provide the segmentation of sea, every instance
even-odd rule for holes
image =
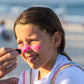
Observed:
[[[18,0],[15,0],[15,2],[13,1],[14,2],[10,1],[9,3],[9,0],[4,0],[6,1],[2,0],[4,1],[0,1],[0,16],[5,17],[3,16],[12,17],[16,17],[24,10],[32,6],[43,6],[51,8],[59,17],[59,18],[63,18],[63,19],[66,23],[70,23],[83,24],[84,26],[84,3],[50,3],[46,2],[48,3],[43,2],[35,3],[32,1],[31,3],[29,2],[23,2],[25,1],[18,2]],[[75,61],[77,60],[77,62],[79,62],[84,68],[84,47],[79,47],[72,45],[74,46],[70,46],[66,47],[66,50],[73,59],[76,58]],[[19,75],[23,70],[30,69],[30,67],[24,62],[20,56],[18,58],[18,65],[16,69],[12,72],[5,76],[3,79],[11,77],[19,77]],[[79,43],[80,41],[80,44],[83,44],[84,42],[84,38],[81,38],[84,36],[84,32],[80,33],[82,32],[77,32],[73,31],[75,32],[66,32],[67,35],[71,35],[73,36],[69,38],[72,38],[74,35],[75,37],[75,38],[72,40],[67,40],[67,42],[73,43],[77,42],[75,41],[77,40],[79,41],[77,43],[78,43],[77,45],[79,45]],[[15,41],[14,39],[12,42],[8,43],[0,40],[0,47],[2,47],[3,45],[7,45],[12,47],[16,47],[18,46],[14,43]],[[81,36],[78,38],[77,37],[77,36]],[[79,39],[81,40],[78,40],[78,39]],[[74,39],[77,39],[75,40]],[[1,45],[2,43],[2,46]]]
[[[11,17],[12,16],[16,16],[22,11],[32,6],[46,6],[50,8],[54,11],[55,11],[55,12],[58,16],[63,18],[65,21],[66,22],[76,23],[80,23],[83,24],[84,22],[84,3],[79,3],[81,2],[77,3],[57,3],[56,2],[54,3],[55,2],[51,3],[46,2],[48,3],[43,2],[39,3],[41,2],[38,3],[30,2],[25,1],[27,2],[24,1],[26,0],[22,1],[23,0],[19,1],[21,0],[16,0],[12,1],[8,0],[5,1],[3,0],[3,2],[0,1],[0,17],[2,15],[6,15]]]

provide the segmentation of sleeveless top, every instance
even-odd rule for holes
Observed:
[[[79,68],[83,71],[84,71],[84,69],[80,67],[81,66],[75,63],[76,62],[69,61],[69,62],[64,64],[57,69],[54,73],[51,79],[50,81],[49,79],[50,82],[46,84],[55,84],[55,82],[56,78],[59,73],[60,72],[65,69],[69,67],[71,67],[75,66]],[[32,77],[31,76],[32,72],[31,74],[32,70],[26,70],[28,71],[24,71],[23,74],[23,83],[21,84],[33,84],[32,81]]]

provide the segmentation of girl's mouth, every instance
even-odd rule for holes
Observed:
[[[32,56],[28,56],[27,58],[29,62],[33,62],[38,56],[39,55],[30,55]]]

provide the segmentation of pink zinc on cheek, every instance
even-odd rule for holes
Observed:
[[[40,48],[40,45],[32,45],[30,48],[30,45],[24,45],[24,47],[20,47],[19,49],[21,49],[21,52],[25,52],[30,49],[37,50],[41,49]]]
[[[40,45],[33,45],[32,44],[31,49],[35,50],[39,50],[40,49]]]

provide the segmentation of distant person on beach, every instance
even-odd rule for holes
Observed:
[[[10,36],[6,33],[5,21],[3,19],[0,24],[0,38],[4,40],[10,40]]]
[[[0,48],[0,78],[2,78],[3,77],[16,68],[17,64],[17,63],[16,60],[17,62],[17,57],[19,54],[15,51],[13,50],[15,49],[4,47],[2,48]],[[18,78],[12,77],[13,78],[9,78],[4,80],[5,79],[1,80],[0,79],[0,84],[17,84],[18,82]]]
[[[14,30],[16,41],[17,39],[18,48],[22,50],[21,55],[24,60],[31,68],[29,71],[29,69],[22,72],[19,78],[19,83],[17,84],[84,84],[84,69],[79,65],[73,62],[72,61],[70,57],[66,54],[64,48],[65,50],[65,33],[63,29],[59,19],[55,13],[49,8],[45,7],[30,7],[22,12],[17,18],[14,25]]]
[[[0,36],[3,36],[3,34],[5,31],[5,22],[3,21],[1,21],[0,26]]]

